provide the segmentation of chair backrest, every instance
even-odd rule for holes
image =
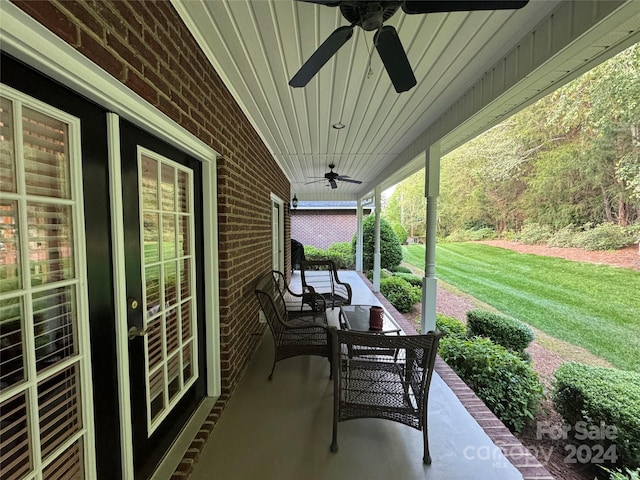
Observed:
[[[371,417],[388,419],[421,429],[426,418],[426,404],[441,333],[432,332],[422,335],[381,335],[331,329],[333,346],[334,389],[339,413],[339,421],[355,418]]]
[[[284,322],[287,318],[287,308],[279,286],[278,281],[271,271],[259,277],[255,287],[255,293],[261,308],[272,331],[275,336],[285,328]]]
[[[339,304],[351,304],[352,291],[349,284],[340,280],[338,274],[335,264],[332,260],[300,261],[301,280],[303,289],[309,289],[321,295],[330,295],[335,301],[338,296],[340,300]]]

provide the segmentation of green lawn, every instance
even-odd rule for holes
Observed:
[[[525,322],[555,337],[585,348],[592,353],[607,360],[617,367],[625,370],[640,371],[640,273],[634,270],[570,261],[563,259],[518,253],[507,249],[472,243],[449,243],[436,246],[436,277],[507,314]],[[404,261],[420,268],[424,268],[424,245],[412,245],[404,248]]]

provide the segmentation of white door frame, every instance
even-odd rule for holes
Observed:
[[[278,270],[284,273],[285,260],[284,255],[284,210],[284,206],[285,204],[283,200],[273,193],[270,196],[271,203],[272,217],[274,214],[273,204],[277,205],[278,209],[278,218],[276,219],[272,218],[272,225],[277,225],[278,232],[272,232],[272,238],[277,237],[278,241],[278,245],[273,246],[272,258],[278,260],[273,260],[272,270]]]
[[[202,162],[205,272],[204,290],[205,300],[205,332],[212,332],[206,339],[207,379],[207,395],[212,398],[205,402],[208,407],[221,393],[220,366],[219,315],[218,305],[219,291],[218,274],[216,160],[219,154],[78,52],[64,41],[10,2],[3,1],[1,5],[3,20],[0,24],[0,37],[4,51],[76,92],[90,99],[113,113],[108,114],[109,160],[112,220],[117,337],[121,434],[122,478],[133,478],[133,451],[129,404],[126,293],[124,289],[124,232],[121,215],[122,209],[119,144],[119,116]],[[193,424],[201,421],[203,413],[193,416]],[[174,456],[178,463],[183,456],[176,451]],[[193,431],[194,426],[188,425],[184,431]]]

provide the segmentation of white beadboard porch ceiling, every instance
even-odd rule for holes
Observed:
[[[560,5],[559,1],[532,0],[524,8],[516,10],[461,12],[408,15],[400,10],[384,24],[396,27],[417,79],[417,85],[406,93],[396,93],[373,45],[373,34],[356,27],[353,36],[304,88],[291,88],[287,82],[336,27],[349,24],[337,8],[291,0],[173,0],[173,4],[216,69],[269,148],[291,183],[291,191],[302,200],[336,200],[361,198],[379,184],[388,186],[420,168],[421,163],[412,158],[398,166],[398,157],[494,65]],[[361,185],[338,181],[338,189],[331,189],[325,181],[307,183],[323,177],[332,162],[337,173],[364,181]],[[509,102],[531,103],[531,92],[520,95],[510,92]],[[338,121],[346,126],[342,131],[331,128]],[[594,9],[593,2],[585,2],[585,7]],[[485,121],[488,126],[497,122],[493,119]],[[543,68],[534,75],[546,75]]]

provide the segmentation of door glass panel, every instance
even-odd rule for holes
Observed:
[[[71,226],[72,212],[70,206],[32,203],[27,203],[29,238],[29,251],[31,262],[32,286],[55,282],[72,278],[74,275],[73,264],[70,257],[73,250],[71,243],[72,230]]]
[[[1,453],[0,462],[0,480],[21,478],[32,469],[32,448],[30,438],[30,431],[27,419],[28,418],[27,397],[24,391],[1,403],[0,410],[2,414],[2,427],[0,431],[0,449]]]
[[[13,128],[13,103],[8,98],[0,97],[0,191],[5,192],[16,192],[15,157],[15,148]]]
[[[0,204],[0,223],[3,227],[0,231],[0,265],[2,265],[0,272],[0,293],[15,290],[22,287],[22,283],[19,234],[18,219],[18,201],[2,201]]]
[[[82,241],[83,222],[78,178],[81,174],[80,152],[70,146],[79,144],[80,123],[77,119],[16,94],[14,99],[0,98],[0,185],[2,189],[0,208],[0,388],[3,400],[0,406],[0,478],[85,478],[85,455],[91,417],[82,416],[94,408],[82,394],[81,380],[90,374],[89,349],[78,341],[78,321],[87,322],[85,263],[78,264],[83,255],[77,250]],[[21,128],[15,128],[13,118],[20,118]],[[7,88],[6,95],[14,95]]]
[[[140,191],[142,196],[140,218],[144,219],[141,235],[144,250],[143,265],[147,320],[148,333],[145,337],[145,351],[147,370],[147,380],[149,435],[153,432],[197,378],[196,356],[193,325],[195,321],[195,309],[192,302],[195,268],[191,242],[194,237],[194,219],[192,211],[193,174],[191,170],[139,147]],[[152,191],[157,196],[151,199]]]
[[[75,296],[72,287],[64,287],[40,292],[33,295],[34,322],[34,330],[36,353],[37,369],[41,370],[65,359],[75,354],[76,344],[74,340],[75,320],[73,308],[75,301]]]
[[[22,337],[23,327],[22,323],[24,316],[22,308],[22,303],[20,298],[12,298],[0,302],[0,316],[1,320],[0,327],[0,392],[9,387],[25,379],[25,369],[23,353],[23,345],[24,341]]]
[[[28,108],[24,108],[22,126],[23,132],[24,165],[26,177],[26,193],[34,195],[61,198],[70,198],[70,181],[69,164],[67,152],[68,144],[66,124],[47,115]]]

